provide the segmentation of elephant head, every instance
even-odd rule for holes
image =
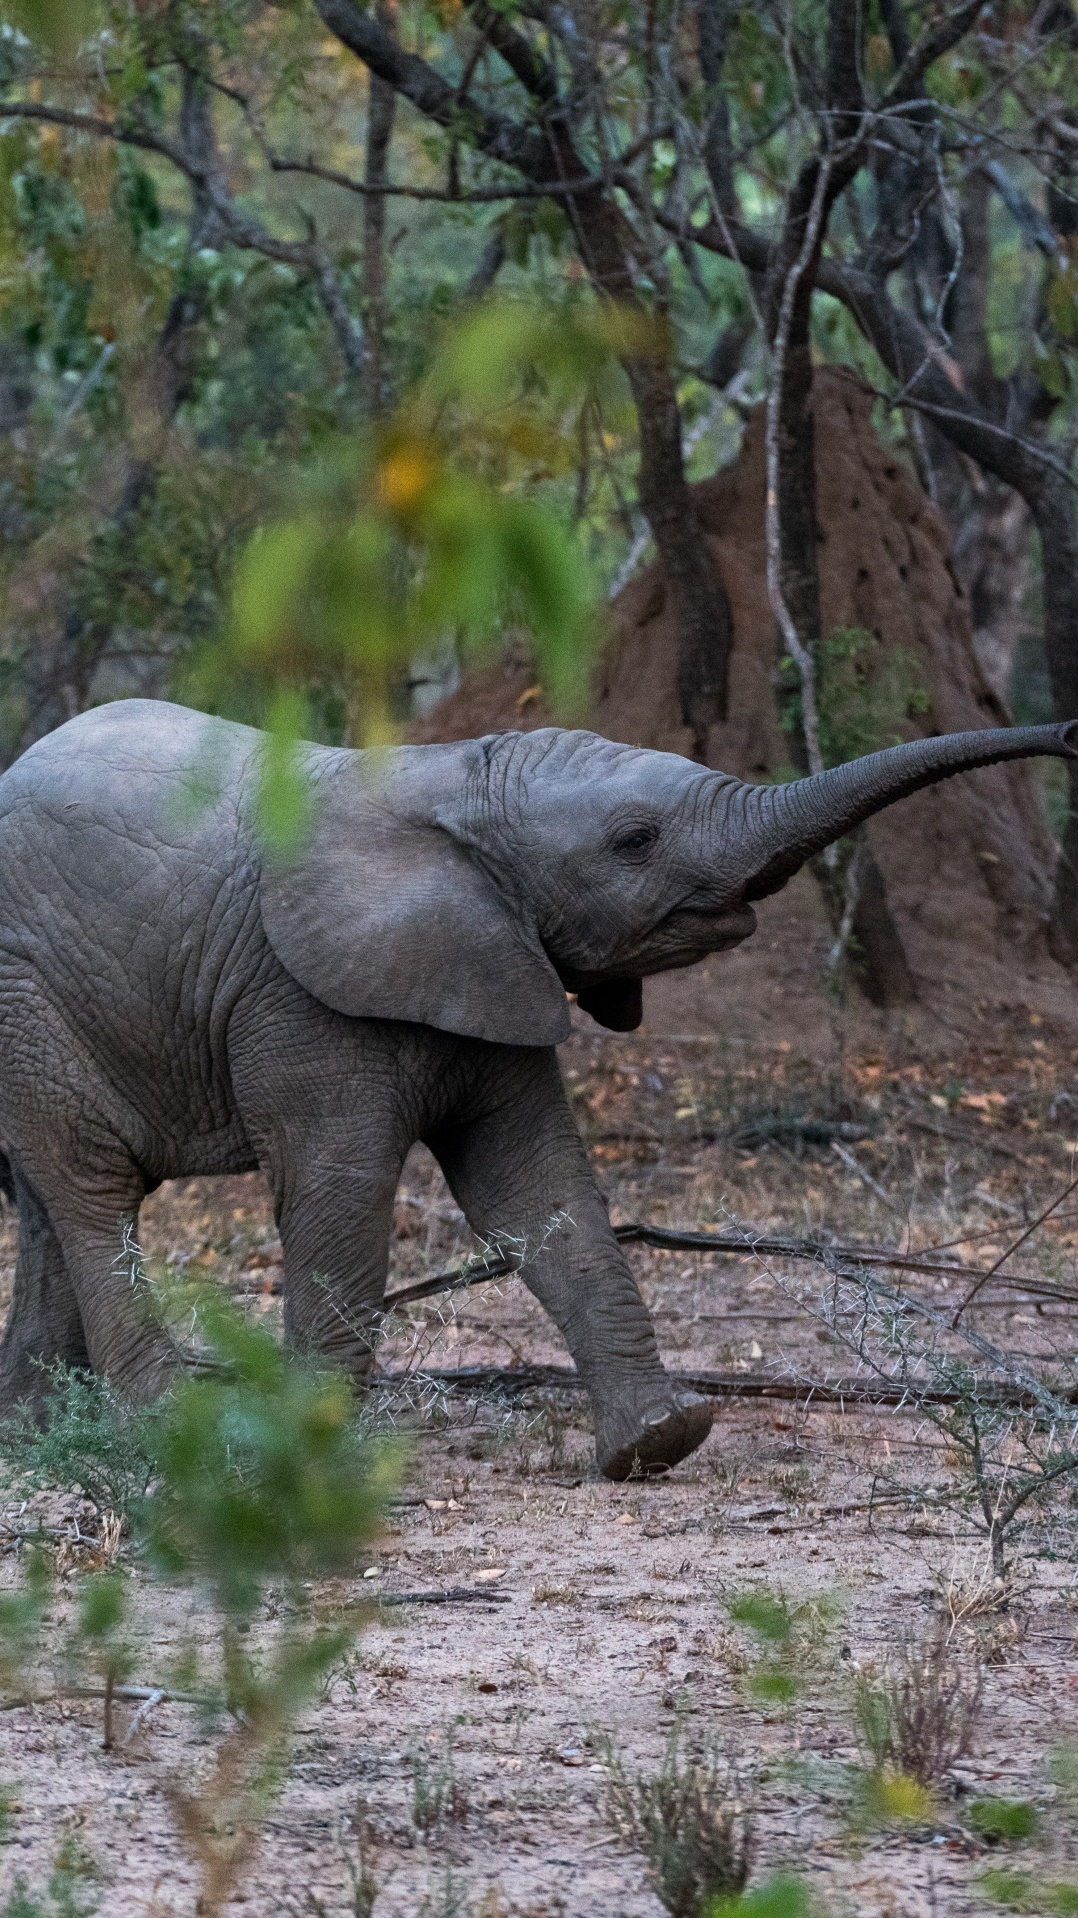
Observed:
[[[550,1045],[568,1035],[567,989],[601,1024],[623,1030],[640,1023],[642,977],[688,964],[742,942],[756,927],[752,903],[782,887],[808,859],[894,801],[958,772],[1031,755],[1078,756],[1078,722],[1060,725],[975,731],[912,741],[783,786],[755,786],[668,753],[629,748],[581,731],[509,732],[451,746],[412,747],[374,755],[311,748],[308,763],[316,804],[314,835],[303,856],[287,867],[266,866],[261,881],[262,916],[271,944],[292,975],[324,1002],[349,1015],[410,1020],[505,1044]]]

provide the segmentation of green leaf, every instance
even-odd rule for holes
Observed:
[[[81,41],[93,31],[100,17],[100,10],[89,0],[11,0],[7,12],[12,22],[60,58],[70,58],[77,50]]]
[[[271,863],[295,856],[308,838],[313,816],[313,793],[304,768],[300,743],[307,729],[308,704],[304,697],[284,687],[276,692],[266,718],[267,736],[260,755],[257,797],[257,822],[261,844]]]
[[[290,624],[303,595],[323,535],[314,517],[306,516],[294,521],[284,521],[253,536],[237,568],[233,597],[233,636],[239,654],[257,654],[268,651]]]

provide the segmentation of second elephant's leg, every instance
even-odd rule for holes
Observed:
[[[37,1413],[42,1410],[49,1391],[49,1368],[59,1362],[71,1367],[89,1367],[90,1362],[82,1318],[60,1244],[39,1198],[13,1164],[12,1171],[18,1215],[18,1252],[12,1300],[0,1350],[0,1414],[5,1414],[21,1403],[30,1405]]]
[[[278,1194],[276,1212],[284,1253],[284,1323],[289,1342],[300,1349],[319,1352],[360,1380],[367,1373],[386,1282],[394,1199],[408,1144],[395,1130],[387,1114],[386,1130],[375,1151],[368,1145],[360,1165],[353,1141],[342,1141],[340,1153],[333,1151],[331,1141],[321,1137],[310,1157],[294,1150],[289,1162],[287,1182],[271,1179]]]
[[[488,1047],[482,1073],[486,1095],[482,1112],[462,1123],[444,1126],[428,1139],[473,1230],[482,1237],[526,1240],[524,1281],[560,1328],[594,1404],[598,1464],[606,1476],[620,1480],[635,1470],[666,1470],[702,1443],[712,1425],[712,1405],[673,1384],[662,1366],[649,1313],[614,1234],[568,1106],[553,1052]]]
[[[132,1403],[150,1404],[169,1386],[181,1361],[181,1354],[154,1312],[152,1298],[142,1274],[137,1238],[138,1213],[145,1187],[140,1171],[122,1149],[114,1146],[107,1159],[103,1153],[91,1170],[38,1161],[24,1168],[46,1208],[49,1221],[62,1253],[62,1266],[84,1330],[86,1352],[94,1372],[103,1375]]]

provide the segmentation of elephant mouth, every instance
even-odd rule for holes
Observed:
[[[556,962],[560,979],[569,991],[578,992],[616,978],[648,976],[659,972],[690,967],[709,954],[732,949],[752,935],[758,923],[752,907],[741,905],[716,909],[680,907],[630,945],[628,941],[609,956],[604,953],[602,961],[577,968]]]
[[[691,966],[709,954],[731,950],[753,934],[757,925],[757,915],[749,905],[720,909],[680,908],[672,913],[640,943],[636,964],[620,970],[637,970],[643,974]]]

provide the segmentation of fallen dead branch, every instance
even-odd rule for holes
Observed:
[[[961,1402],[961,1392],[948,1388],[914,1390],[910,1384],[867,1379],[821,1381],[758,1377],[736,1373],[700,1372],[694,1373],[670,1372],[670,1380],[705,1397],[767,1399],[840,1405],[861,1404],[914,1409],[928,1403],[944,1406]],[[537,1388],[583,1389],[583,1381],[571,1367],[535,1364],[509,1368],[479,1366],[435,1369],[424,1368],[422,1377],[444,1391],[495,1392],[513,1396]],[[1036,1394],[1003,1384],[984,1386],[981,1393],[987,1402],[1017,1409],[1038,1403]],[[372,1388],[381,1388],[413,1377],[408,1372],[390,1371],[375,1373],[370,1382]],[[1061,1402],[1078,1404],[1078,1391],[1060,1396]]]
[[[437,1590],[386,1594],[380,1595],[377,1601],[380,1606],[431,1605],[477,1602],[500,1604],[509,1602],[510,1595],[487,1586],[478,1588],[458,1587]]]
[[[1078,1292],[1036,1279],[1017,1278],[998,1272],[998,1267],[979,1269],[951,1260],[847,1242],[830,1242],[764,1234],[748,1226],[725,1232],[689,1231],[630,1221],[613,1228],[621,1243],[640,1243],[656,1249],[693,1251],[722,1256],[764,1256],[819,1263],[830,1269],[845,1263],[959,1280],[967,1284],[992,1278],[996,1284],[1018,1286],[1029,1295],[1063,1303],[1078,1304]],[[437,1294],[477,1286],[517,1271],[512,1255],[497,1255],[443,1272],[388,1292],[383,1306],[387,1313],[404,1304]]]

